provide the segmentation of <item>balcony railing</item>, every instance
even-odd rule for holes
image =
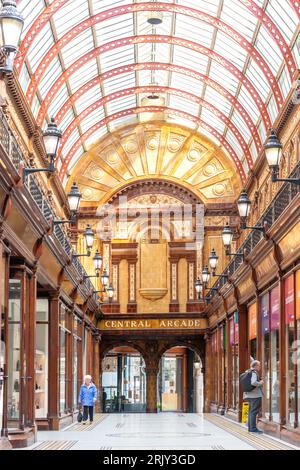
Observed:
[[[266,221],[270,228],[281,215],[300,191],[300,186],[292,184],[287,182],[283,184],[279,191],[270,205],[258,221],[256,225],[263,225]],[[238,250],[237,253],[243,254],[245,251],[248,255],[253,250],[263,237],[263,232],[252,230],[244,242]],[[223,272],[222,274],[225,275],[232,276],[243,263],[242,257],[234,257]],[[211,297],[215,296],[218,292],[214,289],[221,289],[227,282],[226,278],[219,278],[217,282],[213,286],[214,290],[210,290]],[[290,175],[289,177],[300,178],[300,161]]]
[[[26,160],[9,127],[2,110],[0,108],[0,139],[1,143],[12,162],[17,172],[19,173],[21,163],[25,168],[27,165]],[[29,175],[26,179],[25,185],[43,216],[48,223],[57,218],[55,212],[46,196],[45,196],[37,179],[34,175]],[[56,238],[68,256],[70,256],[72,251],[72,246],[67,236],[61,226],[55,224],[53,234]],[[72,258],[72,264],[81,278],[87,274],[84,268],[78,259],[79,258]],[[85,279],[84,283],[86,288],[90,291],[94,288],[90,280],[91,279]],[[96,301],[96,295],[93,295],[93,296]]]

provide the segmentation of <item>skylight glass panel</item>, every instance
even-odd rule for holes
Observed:
[[[155,50],[155,61],[158,62],[169,62],[171,59],[171,53],[170,55],[171,46],[168,44],[166,44],[156,43]]]
[[[113,92],[119,91],[126,88],[130,88],[135,86],[135,73],[133,72],[129,72],[131,73],[122,74],[118,76],[105,80],[103,83],[105,91],[105,95],[109,94]]]
[[[273,94],[270,99],[267,107],[269,115],[270,115],[271,121],[272,122],[274,122],[276,120],[278,113],[276,102]]]
[[[280,88],[284,98],[286,98],[291,89],[291,85],[290,76],[287,70],[286,66],[284,66],[278,81]]]
[[[35,20],[40,15],[41,11],[45,8],[45,4],[44,0],[22,0],[18,6],[18,9],[23,16],[25,21],[24,20],[24,25],[22,33],[22,39],[23,39]]]
[[[26,62],[22,68],[21,75],[20,73],[19,79],[23,92],[26,92],[27,89],[30,81],[30,77],[26,64]]]
[[[77,90],[83,85],[93,78],[98,75],[98,69],[96,61],[96,59],[93,59],[82,66],[76,71],[70,75],[68,79],[71,89],[74,94],[76,90]]]
[[[106,125],[104,125],[89,137],[86,139],[85,144],[86,149],[88,149],[97,142],[105,135],[107,134],[108,130]]]
[[[63,119],[59,125],[59,126],[63,133],[64,132],[73,120],[75,116],[74,115],[73,108],[70,108],[70,109],[65,115]]]
[[[68,139],[65,145],[64,145],[62,153],[64,157],[68,154],[72,147],[75,143],[80,137],[80,135],[77,127],[72,133]]]
[[[146,86],[151,84],[152,83],[158,84],[160,86],[165,86],[168,84],[169,72],[161,70],[153,70],[155,71],[147,70],[141,70],[137,73],[138,79],[137,83],[141,86]]]
[[[90,89],[85,93],[75,102],[76,110],[80,113],[89,106],[101,98],[101,95],[100,88],[96,86]]]
[[[49,107],[49,108],[48,112],[49,116],[54,116],[56,115],[58,111],[67,100],[69,96],[68,90],[66,85],[64,84],[57,94],[55,96]]]
[[[58,38],[61,38],[64,34],[75,26],[89,17],[88,1],[76,0],[70,0],[64,4],[53,16],[56,31]]]
[[[107,109],[108,115],[111,115],[123,110],[130,108],[136,107],[136,95],[132,95],[122,98],[107,103]]]
[[[61,63],[60,62],[57,56],[56,56],[47,69],[39,85],[39,90],[43,98],[44,97],[45,97],[51,87],[57,79],[61,75],[62,71]]]
[[[199,96],[202,91],[203,87],[203,83],[191,77],[185,75],[179,74],[175,74],[175,72],[172,76],[171,86],[180,90],[181,90],[195,94]]]
[[[238,86],[239,85],[239,81],[230,71],[226,69],[215,61],[212,61],[209,75],[212,79],[218,83],[222,82],[221,83],[223,87],[224,87],[233,94],[235,94]]]
[[[249,173],[249,168],[248,163],[246,159],[247,158],[243,158],[242,160],[242,164],[244,171],[246,175]]]
[[[219,0],[201,0],[201,11],[202,11],[209,14],[216,15],[218,11],[219,5]],[[199,10],[200,10],[199,4],[199,0],[177,0],[178,4]]]
[[[131,64],[135,62],[134,53],[134,45],[125,46],[119,47],[114,50],[109,51],[101,54],[100,55],[101,69],[103,73],[111,69],[122,66],[122,65]]]
[[[201,112],[200,118],[205,122],[218,131],[221,135],[224,133],[225,127],[225,123],[221,120],[214,114],[206,108],[202,107]]]
[[[239,114],[235,111],[234,110],[230,119],[231,121],[236,127],[239,131],[243,137],[246,143],[250,140],[252,135],[251,132],[247,126],[245,122]]]
[[[83,155],[85,153],[83,148],[81,145],[75,153],[70,163],[69,164],[68,168],[69,172],[73,169],[75,165]]]
[[[103,107],[101,107],[90,113],[85,119],[81,121],[80,126],[82,130],[83,134],[84,133],[95,124],[101,121],[105,116],[104,110]]]
[[[255,123],[260,115],[260,112],[256,104],[251,95],[245,86],[243,84],[237,97],[239,101],[247,111],[251,117],[253,121]]]
[[[178,96],[170,95],[169,104],[170,107],[179,110],[186,112],[192,115],[197,117],[199,113],[199,104],[196,103],[190,100],[185,99]]]
[[[95,31],[98,45],[102,45],[114,40],[119,39],[125,37],[134,36],[133,23],[133,16],[131,12],[130,14],[126,14],[120,15],[98,23],[94,27]]]
[[[233,133],[229,128],[226,133],[226,139],[234,150],[237,155],[239,159],[243,159],[242,158],[244,154],[243,150],[240,145],[238,141]]]
[[[288,1],[277,0],[273,0],[267,4],[266,12],[278,27],[288,43],[290,42],[297,27],[299,22],[297,15]]]
[[[246,75],[250,81],[254,86],[258,92],[263,101],[266,101],[268,95],[271,90],[266,78],[259,66],[258,67],[257,63],[252,60],[249,64],[247,70]]]
[[[176,45],[174,48],[173,61],[176,65],[180,65],[188,68],[195,71],[205,74],[207,69],[208,57],[195,51]]]
[[[276,76],[279,69],[282,63],[283,59],[282,54],[279,48],[276,43],[265,28],[260,28],[260,31],[257,37],[255,45],[258,50],[264,58],[267,63],[270,67],[274,75]]]
[[[249,53],[244,49],[236,42],[228,36],[222,32],[218,31],[214,49],[214,51],[225,58],[230,62],[234,64],[238,69],[242,71],[247,57]]]
[[[167,122],[174,123],[174,124],[186,127],[190,129],[196,130],[198,126],[198,124],[190,120],[186,119],[183,117],[177,116],[172,114],[168,114],[166,117]]]
[[[198,20],[186,15],[178,14],[176,16],[176,23],[175,36],[183,38],[198,43],[207,47],[210,47],[214,31],[214,27],[207,23]]]
[[[226,0],[223,6],[221,15],[221,19],[250,41],[252,38],[257,24],[257,20],[250,11],[239,2],[235,0]]]
[[[213,104],[218,110],[222,111],[225,115],[229,114],[232,108],[231,104],[227,99],[212,88],[208,86],[206,88],[204,99],[209,103]]]
[[[51,27],[49,23],[47,23],[42,30],[37,36],[33,44],[28,53],[27,57],[29,61],[32,71],[34,72],[44,56],[48,51],[54,44],[54,40]]]
[[[136,121],[137,120],[137,116],[136,114],[132,114],[132,115],[125,116],[114,120],[109,123],[109,127],[110,131],[113,131],[119,127],[127,125],[132,123]]]
[[[262,120],[258,127],[258,131],[261,137],[262,142],[264,143],[266,139],[267,136],[265,127],[264,126]]]
[[[250,147],[250,151],[252,158],[253,162],[255,162],[257,158],[258,155],[256,147],[254,141],[252,141]]]
[[[72,64],[83,55],[83,50],[85,54],[94,49],[94,43],[92,34],[92,30],[89,28],[77,36],[72,40],[67,43],[65,47],[61,51],[62,57],[64,61],[66,68]]]
[[[300,68],[300,35],[299,33],[296,39],[295,43],[292,50],[297,64],[298,68]]]
[[[40,103],[38,99],[36,94],[35,93],[33,100],[31,108],[33,114],[36,119],[40,106]]]
[[[93,0],[93,10],[94,14],[107,10],[112,8],[112,0]],[[113,2],[113,6],[115,7],[119,7],[123,5],[126,5],[133,2],[129,0],[114,0]]]

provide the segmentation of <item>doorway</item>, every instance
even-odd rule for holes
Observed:
[[[165,352],[161,358],[158,377],[158,410],[164,412],[171,412],[200,413],[203,409],[203,375],[201,371],[201,361],[196,352],[186,347],[179,346],[172,348]]]
[[[106,413],[135,412],[146,412],[146,380],[145,363],[143,358],[139,351],[129,347],[121,346],[123,347],[117,347],[108,352],[102,361],[102,411]]]

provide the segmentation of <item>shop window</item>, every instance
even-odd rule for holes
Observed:
[[[286,365],[287,369],[286,388],[286,406],[287,404],[286,415],[287,422],[293,427],[295,420],[296,387],[295,380],[294,353],[295,339],[295,325],[294,302],[294,277],[293,275],[285,279],[285,313],[286,335]]]
[[[238,398],[239,376],[239,372],[238,349],[238,316],[236,312],[233,317],[231,317],[229,321],[230,341],[230,347],[231,369],[231,375],[230,392],[231,404],[232,408],[237,409],[238,405]]]
[[[249,367],[251,362],[257,358],[257,304],[255,303],[248,307],[248,334],[249,348],[250,354]]]
[[[21,279],[9,279],[9,301],[8,324],[8,419],[20,419],[20,381],[21,359],[20,353],[21,343]]]
[[[263,410],[264,416],[268,419],[270,419],[270,339],[269,316],[269,293],[263,295],[260,300],[261,312],[260,318],[262,323],[261,328],[262,326],[262,368],[264,380],[264,389],[263,406]]]
[[[36,342],[35,365],[35,414],[36,418],[44,418],[47,416],[48,408],[48,314],[49,304],[48,299],[37,299],[36,312]]]
[[[270,337],[271,341],[270,352],[270,363],[271,385],[271,409],[272,421],[279,423],[280,421],[279,396],[279,371],[280,367],[279,360],[279,337],[280,315],[280,302],[279,287],[277,286],[271,291],[270,296]]]
[[[60,413],[64,413],[66,409],[66,334],[65,330],[62,327],[60,330]]]
[[[300,370],[299,368],[300,364],[300,271],[299,269],[296,273],[296,279],[295,277],[296,285],[296,324],[297,340],[295,348],[296,349],[294,353],[294,361],[297,365],[298,371],[297,376],[298,380],[297,387],[297,399],[298,406],[297,408],[298,412],[298,416],[297,423],[299,428],[300,418],[300,376],[299,378]]]

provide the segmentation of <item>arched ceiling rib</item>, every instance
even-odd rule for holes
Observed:
[[[157,107],[154,116],[164,110],[165,118],[184,119],[193,128],[199,126],[223,145],[235,163],[243,179],[257,156],[268,131],[291,87],[295,71],[300,65],[299,38],[299,2],[290,0],[267,0],[258,4],[255,0],[170,0],[163,2],[143,2],[139,0],[54,0],[19,0],[19,6],[25,17],[25,31],[16,62],[17,72],[38,123],[42,128],[51,115],[55,116],[65,132],[60,176],[67,171],[73,157],[77,160],[100,130],[102,135],[114,129],[115,124],[128,124],[128,119],[137,120],[145,111],[144,98],[154,84],[165,105]],[[161,26],[153,27],[147,23],[147,14],[155,9],[164,13]]]

